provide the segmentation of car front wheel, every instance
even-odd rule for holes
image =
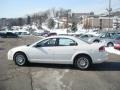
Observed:
[[[80,69],[83,70],[85,70],[89,68],[91,64],[91,59],[87,56],[79,56],[75,61],[75,66]]]
[[[97,40],[92,41],[95,43],[99,43],[101,41]]]
[[[14,56],[14,60],[16,65],[21,66],[23,66],[27,64],[28,63],[26,55],[22,53],[16,53]]]

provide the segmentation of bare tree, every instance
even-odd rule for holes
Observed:
[[[27,25],[30,25],[31,23],[31,17],[29,16],[27,16]]]

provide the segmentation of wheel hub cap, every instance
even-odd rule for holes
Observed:
[[[20,55],[19,54],[16,58],[16,62],[20,65],[24,64],[25,60],[24,56]]]
[[[87,68],[89,66],[89,62],[87,58],[86,58],[83,57],[79,59],[77,63],[78,65],[78,67],[83,68]]]

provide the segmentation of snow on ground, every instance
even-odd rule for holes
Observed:
[[[105,49],[108,53],[117,54],[115,55],[120,55],[120,51],[116,49],[113,48],[115,47],[106,47]]]
[[[52,29],[54,30],[50,30],[50,32],[54,32],[58,34],[67,34],[67,30],[65,29]]]

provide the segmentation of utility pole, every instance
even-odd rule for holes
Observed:
[[[110,20],[112,8],[111,7],[111,0],[109,0],[109,8],[107,9],[109,18],[109,24],[108,27],[110,31]]]

